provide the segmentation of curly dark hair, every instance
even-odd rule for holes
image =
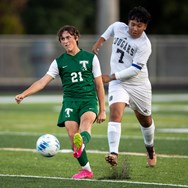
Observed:
[[[79,39],[80,34],[78,29],[75,27],[70,25],[66,25],[62,27],[61,27],[57,33],[58,38],[59,42],[62,36],[62,34],[65,30],[66,31],[71,35],[76,37],[74,38],[78,37]],[[78,42],[77,43],[78,45]]]
[[[129,11],[128,16],[128,21],[131,20],[136,20],[137,22],[141,22],[147,24],[148,24],[151,19],[151,15],[144,7],[140,6],[136,7],[133,8],[133,9]]]

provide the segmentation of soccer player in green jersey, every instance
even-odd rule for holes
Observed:
[[[52,81],[55,77],[59,75],[61,79],[62,83],[63,93],[63,102],[61,111],[59,115],[58,123],[57,123],[59,127],[65,127],[69,136],[72,148],[73,148],[73,156],[77,159],[79,163],[82,168],[80,172],[71,177],[75,179],[91,178],[93,177],[93,173],[91,169],[90,164],[88,160],[86,150],[86,146],[89,142],[91,137],[91,130],[93,122],[102,123],[106,119],[105,104],[105,97],[104,86],[102,81],[101,72],[99,61],[96,55],[92,53],[83,50],[78,47],[79,31],[73,26],[66,25],[59,30],[57,35],[60,43],[65,50],[65,53],[64,53],[53,61],[50,66],[48,71],[42,78],[35,82],[27,89],[20,94],[16,95],[15,99],[18,104],[25,98],[41,90]]]

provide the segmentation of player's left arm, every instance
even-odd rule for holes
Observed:
[[[104,83],[108,83],[113,80],[119,80],[123,81],[127,79],[137,75],[141,71],[142,67],[142,65],[139,65],[133,62],[131,66],[130,67],[118,72],[114,73],[110,75],[106,74],[103,74],[102,77]]]
[[[103,82],[106,83],[107,83],[113,80],[118,80],[125,81],[125,80],[130,78],[139,74],[139,73],[145,65],[146,66],[148,60],[151,53],[151,50],[150,45],[147,47],[146,48],[143,44],[143,47],[139,48],[137,52],[136,53],[131,66],[125,69],[115,73],[111,75],[103,75]]]

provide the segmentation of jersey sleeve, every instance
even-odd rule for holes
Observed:
[[[97,56],[95,54],[94,56],[92,66],[92,70],[94,78],[100,76],[101,76],[101,70],[99,60]]]
[[[133,60],[133,64],[137,65],[141,67],[143,67],[147,62],[150,56],[151,52],[151,44],[148,42],[143,45],[139,45],[139,47],[137,51]]]
[[[47,74],[53,77],[54,79],[58,74],[59,76],[59,72],[56,60],[54,60],[51,64],[48,71],[47,70]]]
[[[116,22],[112,24],[111,24],[101,36],[103,38],[106,40],[110,39],[109,38],[114,36],[114,26],[118,23]]]

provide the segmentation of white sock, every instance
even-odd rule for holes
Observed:
[[[113,152],[117,153],[118,155],[119,145],[121,133],[121,123],[115,122],[109,122],[108,125],[108,141],[110,153]]]
[[[152,119],[152,123],[150,127],[146,128],[141,126],[141,130],[143,135],[145,145],[148,146],[153,146],[154,142],[154,137],[155,127],[154,122]]]
[[[85,166],[82,167],[83,170],[87,170],[91,172],[91,169],[89,161]]]

